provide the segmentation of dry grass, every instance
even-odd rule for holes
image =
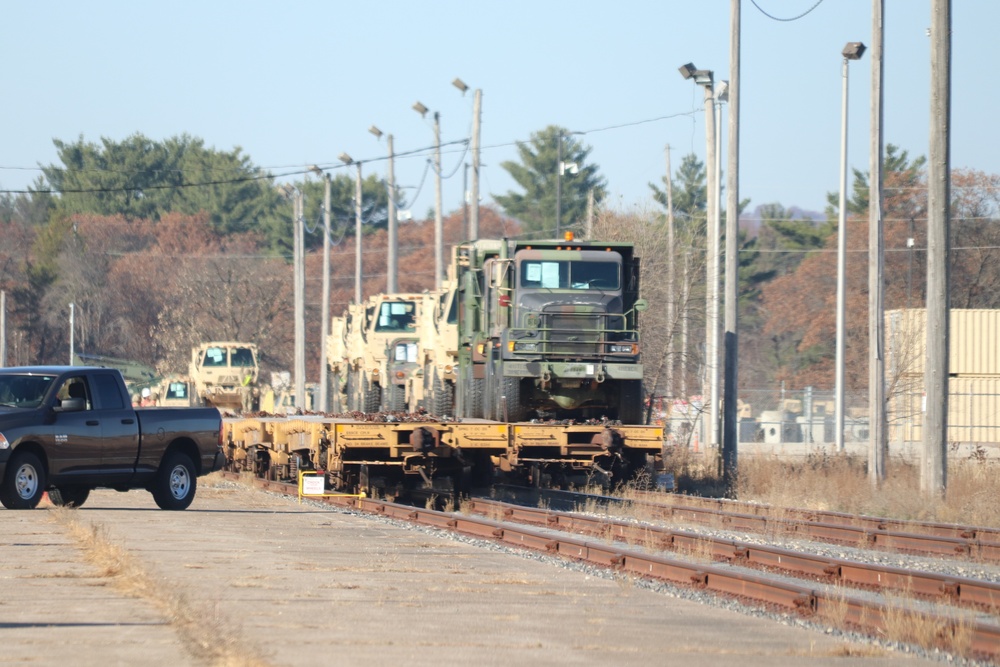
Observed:
[[[948,461],[947,492],[945,498],[928,498],[921,492],[918,466],[894,459],[890,460],[886,480],[876,488],[868,478],[866,459],[836,454],[817,454],[797,462],[762,456],[740,457],[736,493],[737,499],[762,503],[777,507],[794,507],[905,519],[1000,527],[1000,504],[995,501],[1000,494],[1000,465],[993,461],[971,458]],[[666,455],[667,471],[675,474],[679,492],[714,497],[724,496],[724,489],[712,458],[680,450]]]
[[[84,524],[73,509],[55,508],[49,514],[65,528],[81,549],[85,560],[97,569],[97,576],[107,579],[124,594],[150,602],[159,608],[191,653],[201,660],[222,667],[262,667],[270,664],[228,623],[212,610],[193,603],[175,590],[178,588],[152,576],[122,543],[113,539],[107,526],[92,523]]]

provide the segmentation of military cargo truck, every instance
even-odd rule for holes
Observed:
[[[634,255],[633,244],[566,240],[480,240],[457,245],[452,256],[459,295],[458,324],[458,415],[464,417],[483,417],[500,421],[519,422],[535,416],[618,419],[626,424],[642,424],[642,390],[643,368],[639,361],[638,313],[646,308],[646,301],[639,298],[639,258]]]

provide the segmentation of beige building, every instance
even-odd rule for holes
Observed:
[[[972,309],[951,309],[950,314],[948,441],[957,444],[1000,444],[1000,310]],[[926,353],[926,313],[924,309],[888,310],[885,315],[887,401],[890,442],[913,442],[923,440],[922,423],[927,400],[924,389],[924,376]]]

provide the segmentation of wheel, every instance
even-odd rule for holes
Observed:
[[[8,463],[5,476],[0,487],[0,502],[8,509],[34,509],[40,501],[45,490],[46,482],[46,474],[40,459],[34,454],[30,452],[14,453]]]
[[[521,378],[515,377],[502,377],[500,382],[501,394],[504,398],[506,406],[506,421],[513,422],[519,422],[524,421],[527,412],[521,402]],[[497,400],[500,419],[504,417],[502,408],[499,407],[500,400]]]
[[[381,410],[382,396],[381,387],[378,385],[371,385],[366,378],[364,384],[363,401],[362,410],[366,413],[376,413]]]
[[[79,507],[83,505],[89,496],[90,488],[85,486],[75,485],[67,485],[59,487],[54,487],[48,490],[49,499],[55,506],[74,507]]]
[[[190,505],[194,498],[196,492],[197,482],[196,472],[190,458],[181,452],[172,452],[167,454],[161,463],[151,490],[155,502],[163,510],[184,510]]]
[[[389,411],[407,411],[406,396],[406,386],[393,384],[389,388]]]
[[[484,418],[483,406],[484,380],[480,378],[471,378],[470,383],[471,387],[469,405],[467,409],[468,416],[472,418]]]
[[[358,389],[358,384],[357,371],[350,369],[347,371],[346,386],[346,410],[350,412],[359,410],[357,395]]]
[[[642,384],[640,380],[622,380],[619,397],[618,419],[624,424],[643,424]]]
[[[486,362],[486,369],[483,394],[482,413],[483,418],[490,420],[498,420],[498,404],[499,399],[492,359]]]
[[[449,416],[454,416],[454,385],[446,381],[441,381],[436,385],[433,395],[433,414],[440,417]]]

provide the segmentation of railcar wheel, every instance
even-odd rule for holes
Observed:
[[[160,509],[169,510],[184,510],[190,505],[195,496],[197,484],[197,478],[194,466],[189,457],[179,452],[171,452],[162,461],[151,490],[154,500]]]
[[[89,497],[90,489],[89,487],[77,485],[67,485],[59,487],[53,487],[48,491],[49,499],[53,504],[57,506],[78,508],[84,504]]]
[[[39,458],[31,452],[14,453],[8,463],[4,479],[0,485],[0,503],[8,509],[33,509],[38,505],[45,491],[46,481],[46,475],[45,470]]]

